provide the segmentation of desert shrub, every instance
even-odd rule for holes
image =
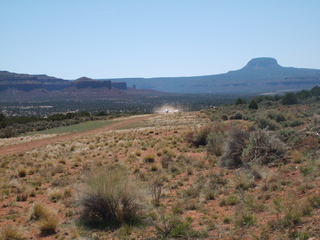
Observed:
[[[222,199],[219,204],[221,206],[230,206],[235,205],[239,202],[239,198],[235,195],[230,195],[227,197]]]
[[[297,95],[294,93],[287,93],[283,96],[282,100],[282,104],[285,105],[289,105],[296,104],[298,101]]]
[[[47,205],[43,203],[36,203],[32,206],[30,216],[30,220],[38,220],[37,224],[41,232],[42,237],[43,236],[51,235],[57,232],[56,231],[56,230],[59,223],[59,220],[55,212]]]
[[[190,223],[181,220],[178,216],[174,215],[174,216],[171,215],[167,216],[162,213],[160,213],[158,219],[154,219],[150,218],[149,221],[152,226],[156,229],[156,234],[159,238],[163,239],[172,238],[185,238],[189,235],[190,231]]]
[[[248,108],[251,109],[258,109],[258,105],[256,101],[252,100],[249,104]]]
[[[56,233],[56,229],[59,223],[59,221],[57,217],[56,216],[52,216],[48,218],[41,218],[38,223],[39,229],[40,227],[41,234],[42,236],[46,236],[51,235]]]
[[[225,186],[228,182],[228,180],[224,178],[223,179],[220,173],[220,175],[213,173],[215,172],[210,172],[208,175],[208,187],[212,189],[216,189],[220,187],[218,186]]]
[[[235,101],[234,105],[235,103],[235,105],[246,104],[247,103],[246,100],[239,98]]]
[[[168,169],[170,163],[174,161],[173,160],[171,156],[167,155],[163,156],[162,156],[160,160],[160,161],[162,168]]]
[[[103,225],[110,226],[118,226],[125,223],[128,224],[133,224],[140,219],[139,213],[142,209],[141,198],[142,194],[133,180],[128,177],[126,171],[122,169],[114,169],[112,170],[100,171],[93,174],[88,178],[80,200],[80,204],[82,207],[82,212],[80,216],[80,222],[92,227],[98,227]]]
[[[249,132],[247,131],[242,130],[238,129],[234,129],[229,132],[229,136],[225,147],[225,151],[221,158],[220,164],[222,167],[229,168],[236,168],[241,166],[242,164],[242,158],[241,160],[243,150],[247,145],[249,138]]]
[[[4,227],[0,233],[0,239],[7,240],[25,240],[26,238],[25,236],[24,238],[22,231],[18,228],[14,226],[10,225],[6,225],[8,226]]]
[[[295,135],[296,131],[294,129],[290,128],[286,129],[283,129],[279,130],[279,136],[282,141],[286,142],[293,138]]]
[[[210,132],[211,132],[211,128],[208,126],[204,127],[203,127],[197,130],[191,131],[187,133],[185,137],[186,141],[194,146],[199,147],[200,145],[205,146],[207,143],[207,138]]]
[[[22,178],[22,177],[26,177],[27,173],[27,169],[23,167],[19,167],[17,171],[18,171],[18,176]]]
[[[151,185],[150,188],[152,200],[152,202],[155,206],[159,206],[160,204],[160,200],[162,192],[162,181],[159,177],[155,179]]]
[[[280,122],[286,121],[286,116],[285,118],[284,114],[278,112],[270,111],[269,113],[268,111],[267,117],[270,119],[274,120],[279,123]]]
[[[152,154],[148,154],[144,156],[143,159],[145,163],[153,163],[154,162],[156,157],[154,157],[156,156]]]
[[[221,119],[224,121],[228,120],[228,116],[224,114],[222,116],[221,114]]]
[[[17,132],[15,128],[11,126],[7,126],[7,127],[0,130],[0,138],[9,138],[17,136]]]
[[[295,127],[299,126],[304,125],[304,121],[297,119],[287,122],[284,123],[284,127]]]
[[[253,177],[249,171],[241,169],[240,169],[235,172],[234,183],[234,187],[239,190],[247,190],[247,189],[255,187],[256,185]]]
[[[241,208],[240,210],[235,213],[233,220],[236,226],[241,227],[249,226],[254,225],[254,224],[256,221],[256,219],[249,210],[245,209],[246,208]]]
[[[210,132],[207,138],[207,154],[209,155],[213,154],[217,156],[221,156],[223,152],[223,144],[225,136],[226,135],[221,132],[217,132],[214,131]]]
[[[283,199],[274,199],[274,203],[276,211],[284,213],[283,214],[283,216],[277,220],[269,222],[269,225],[273,225],[273,227],[283,228],[286,227],[292,227],[296,226],[300,224],[302,220],[302,217],[311,215],[312,207],[308,200],[298,200],[296,194],[292,193],[284,197]]]
[[[38,220],[42,218],[49,218],[52,213],[52,211],[45,203],[37,202],[39,203],[34,203],[31,209],[29,219],[32,220]]]
[[[271,119],[265,117],[259,116],[261,117],[257,117],[255,121],[260,129],[266,129],[266,128],[273,131],[279,129],[280,127],[280,125],[275,121]]]
[[[316,208],[320,208],[320,195],[317,195],[313,196],[309,198],[308,197],[309,204],[310,202],[311,207]]]
[[[231,121],[232,120],[238,120],[243,118],[243,117],[242,113],[238,112],[235,113],[230,116]]]
[[[244,148],[241,158],[243,163],[247,165],[257,164],[264,165],[275,161],[283,157],[286,152],[286,147],[284,143],[277,137],[275,133],[267,130],[256,130],[250,134],[249,140],[249,144]]]

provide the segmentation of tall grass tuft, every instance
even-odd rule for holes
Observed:
[[[98,228],[102,226],[111,226],[109,227],[119,226],[122,224],[133,224],[140,220],[142,207],[141,201],[142,197],[142,193],[133,180],[134,179],[129,178],[126,171],[122,169],[112,169],[114,170],[100,171],[93,174],[87,180],[85,188],[80,199],[80,204],[82,207],[82,211],[79,222],[94,228]]]

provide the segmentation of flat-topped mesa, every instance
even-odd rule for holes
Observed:
[[[98,88],[105,87],[111,89],[111,81],[106,80],[102,81],[98,81],[90,78],[84,77],[82,77],[72,82],[72,86],[74,86],[78,88],[87,88],[89,87],[94,88]]]
[[[281,67],[277,62],[277,60],[273,58],[264,57],[262,58],[255,58],[249,61],[247,64],[243,69],[258,70],[264,70],[272,68],[277,68]]]

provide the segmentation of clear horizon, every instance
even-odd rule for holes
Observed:
[[[253,58],[264,57],[274,57],[282,67],[291,67],[320,69],[320,1],[312,0],[306,1],[290,0],[278,1],[273,0],[266,2],[256,1],[174,0],[153,1],[139,0],[135,1],[113,0],[107,1],[97,0],[93,1],[83,0],[76,1],[0,0],[0,69],[16,73],[41,74],[66,79],[75,79],[85,76],[91,78],[136,78],[199,76],[224,73],[242,68]]]

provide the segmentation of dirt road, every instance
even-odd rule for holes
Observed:
[[[62,142],[71,139],[79,137],[97,133],[106,132],[113,130],[116,130],[124,127],[130,124],[144,120],[151,117],[152,115],[145,116],[144,114],[144,116],[126,119],[122,121],[114,123],[111,124],[101,128],[94,129],[89,131],[77,133],[74,133],[70,135],[66,135],[58,136],[51,138],[38,140],[30,142],[18,144],[0,149],[0,157],[1,157],[7,154],[17,153],[19,152],[28,150],[47,145],[57,142]]]

